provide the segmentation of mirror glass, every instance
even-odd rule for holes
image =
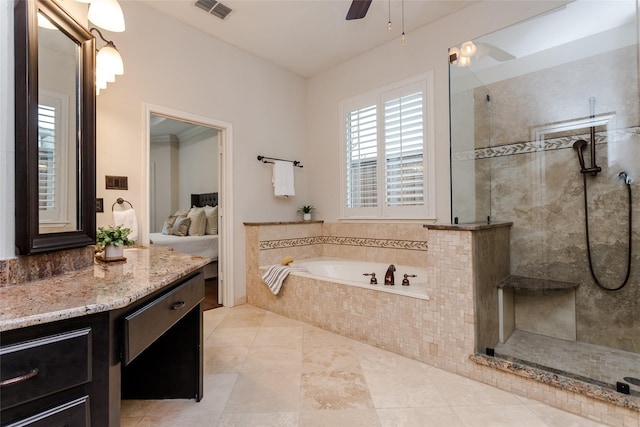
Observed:
[[[78,175],[76,138],[79,128],[77,120],[78,90],[78,74],[80,55],[79,45],[48,20],[43,13],[39,11],[38,18],[38,157],[38,186],[39,232],[43,234],[78,230],[78,215],[76,199]]]
[[[15,208],[16,228],[15,240],[18,254],[23,255],[81,247],[95,244],[95,37],[53,0],[21,0],[14,3],[15,97],[16,204]]]

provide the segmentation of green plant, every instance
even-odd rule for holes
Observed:
[[[96,246],[103,248],[109,245],[119,246],[123,245],[128,246],[134,245],[135,241],[129,239],[128,236],[131,231],[129,228],[124,228],[120,225],[116,226],[100,227],[99,226],[96,238]]]
[[[315,210],[314,206],[310,205],[302,205],[298,210],[298,212],[303,213],[310,213],[314,208]]]

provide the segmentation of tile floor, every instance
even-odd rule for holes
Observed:
[[[346,427],[401,426],[486,427],[495,426],[540,427],[593,427],[603,425],[548,406],[430,366],[249,305],[205,311],[204,315],[205,335],[204,361],[205,365],[204,397],[200,403],[189,400],[122,401],[122,426],[291,426]]]

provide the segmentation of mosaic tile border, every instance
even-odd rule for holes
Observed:
[[[328,244],[346,246],[371,247],[389,249],[397,249],[421,251],[428,251],[428,241],[399,240],[351,237],[325,236],[310,237],[259,241],[259,250],[275,249],[322,244]]]
[[[452,153],[452,161],[475,160],[532,153],[536,152],[549,151],[561,149],[572,148],[574,142],[580,139],[589,139],[589,133],[570,136],[546,139],[542,141],[535,141],[521,142],[492,147],[480,148],[473,150]],[[628,134],[635,134],[640,135],[640,127],[634,127],[626,129],[618,130],[611,132],[604,131],[596,133],[596,144],[607,144],[607,134],[609,134],[614,141],[622,138]]]

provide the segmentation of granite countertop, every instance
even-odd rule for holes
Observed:
[[[0,288],[0,332],[75,317],[122,308],[154,292],[210,262],[209,258],[173,252],[170,247],[152,247],[125,248],[124,255],[126,261],[108,263],[97,260],[93,266],[45,279],[17,284]]]

